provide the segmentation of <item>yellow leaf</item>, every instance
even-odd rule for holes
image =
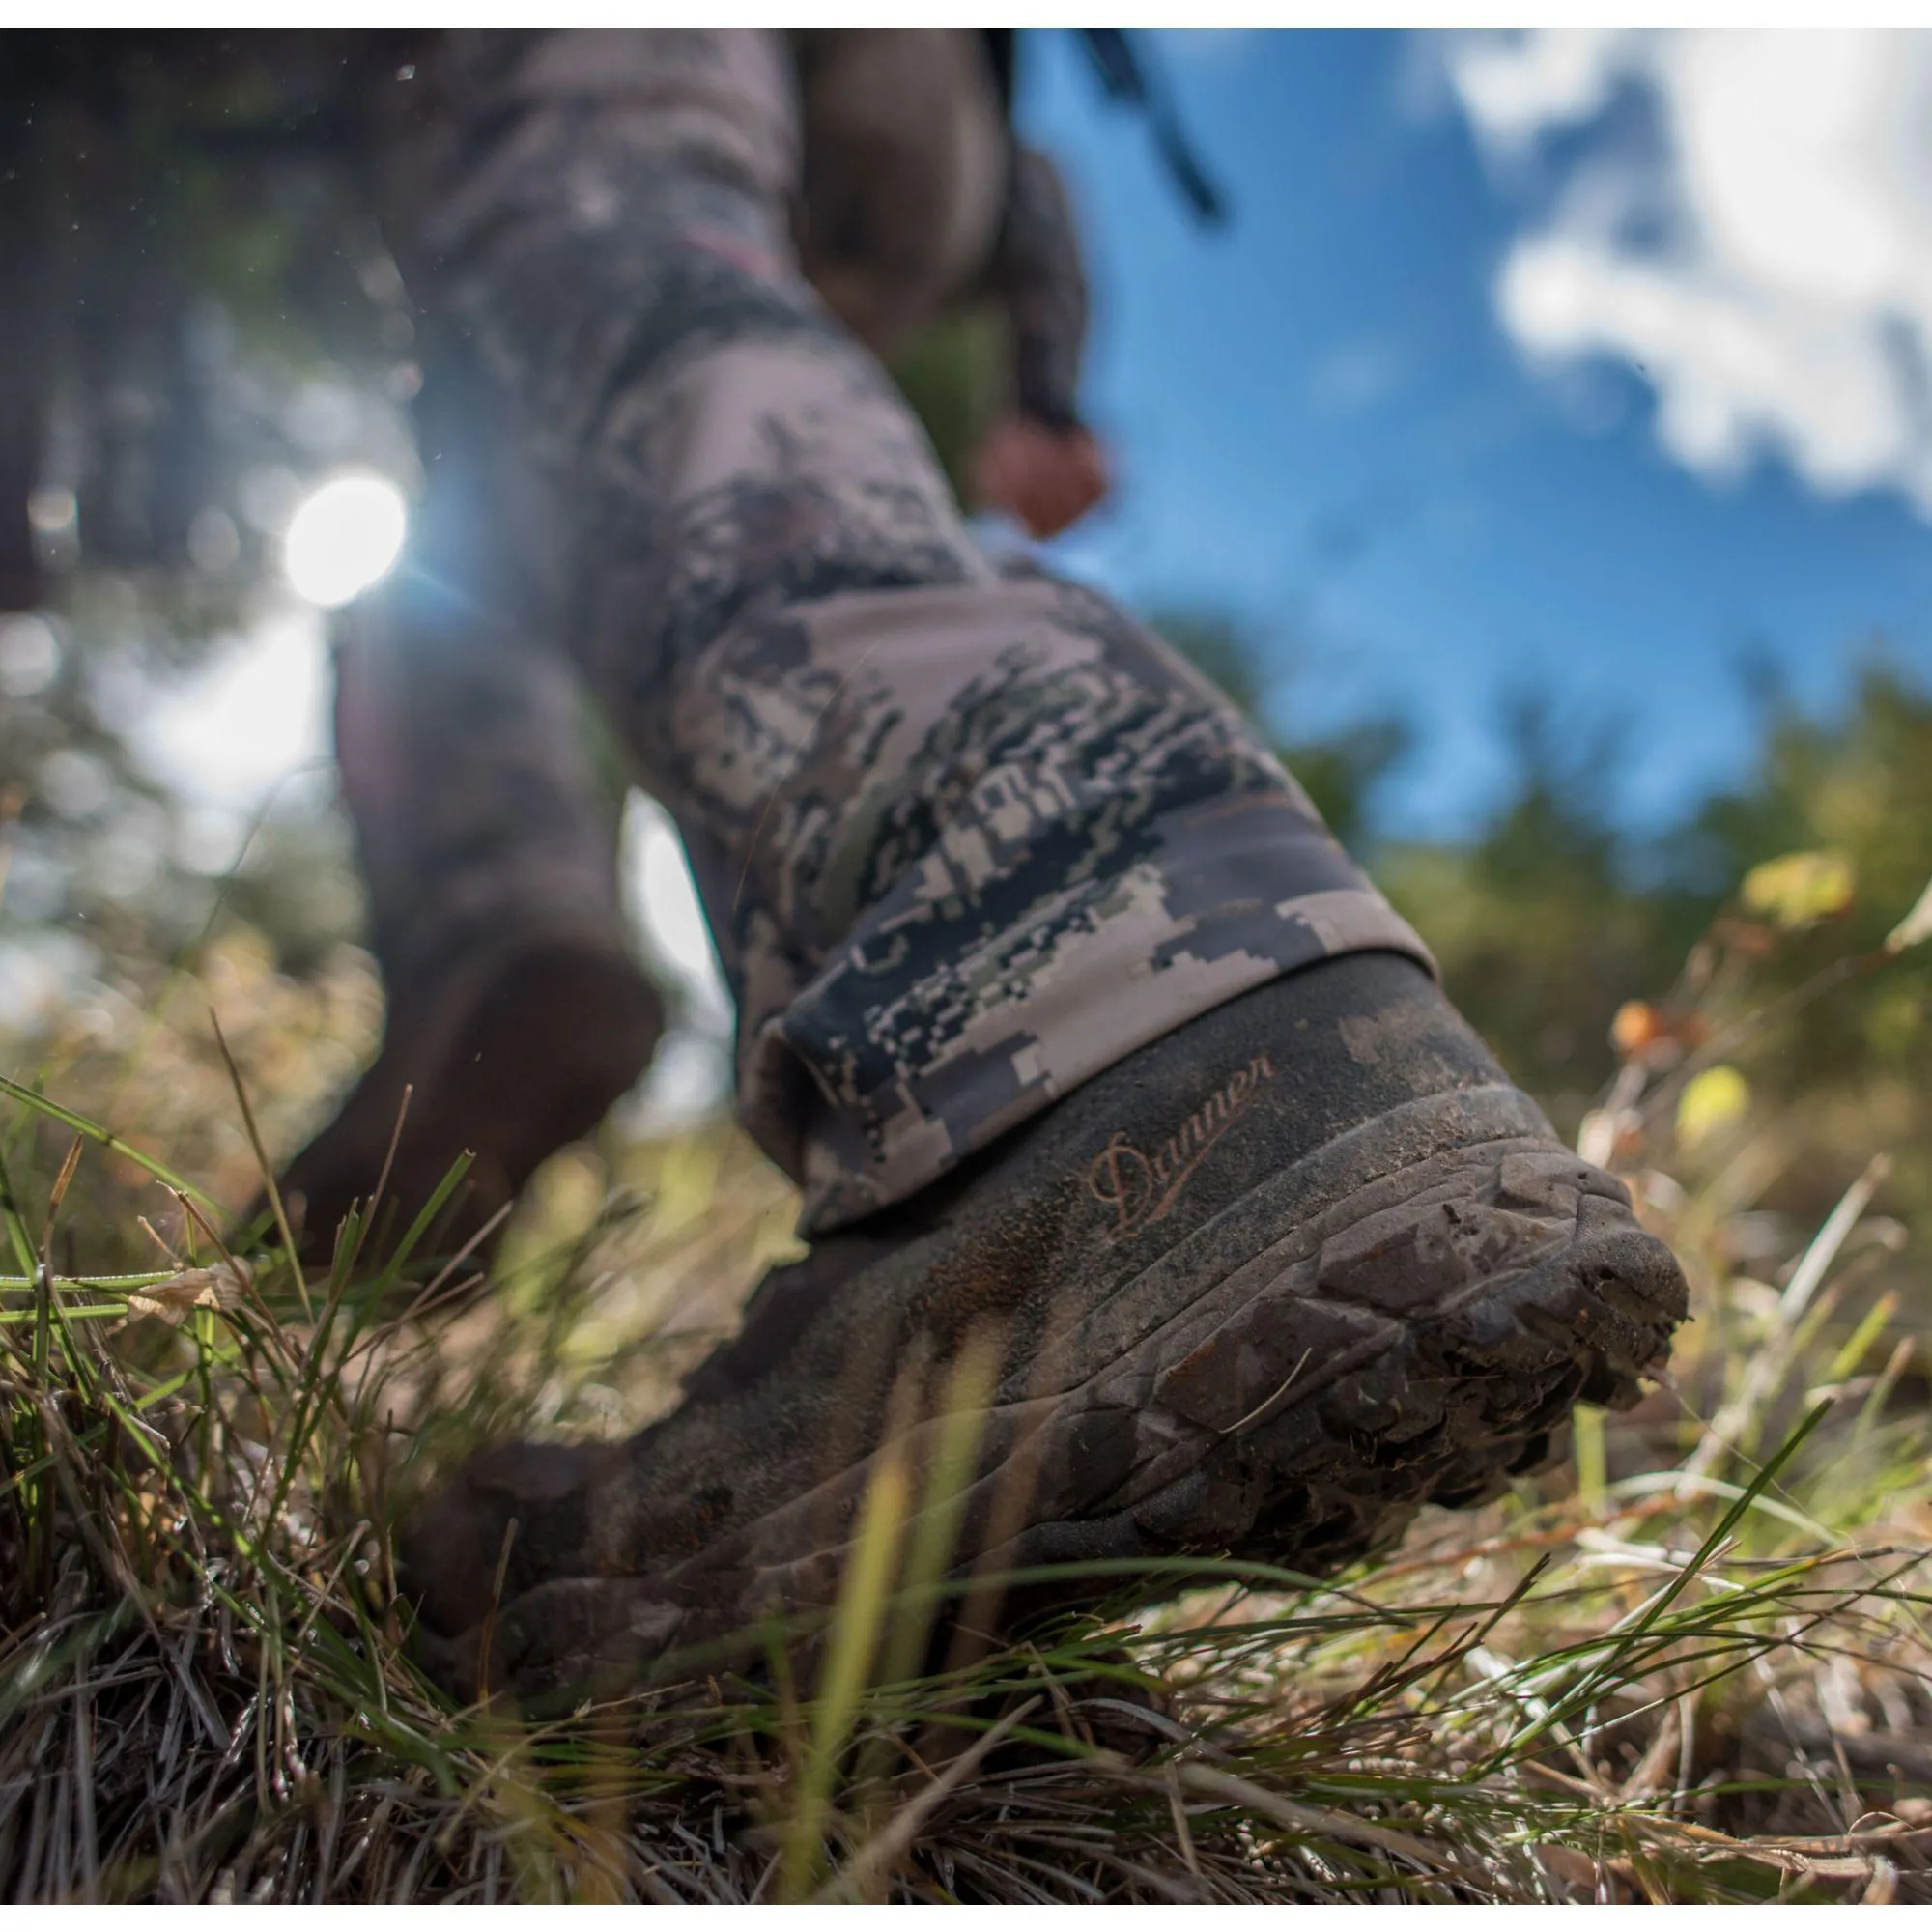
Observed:
[[[1856,888],[1856,868],[1849,854],[1829,850],[1792,852],[1754,867],[1744,878],[1741,896],[1746,907],[1787,930],[1798,929],[1842,914],[1852,905]]]
[[[1932,938],[1932,882],[1928,882],[1916,903],[1885,940],[1886,952],[1896,953]]]
[[[1738,1122],[1747,1110],[1752,1096],[1747,1080],[1733,1066],[1719,1065],[1700,1072],[1686,1086],[1677,1109],[1676,1127],[1680,1143],[1690,1148]]]
[[[1627,1057],[1641,1051],[1662,1037],[1665,1029],[1657,1011],[1645,1002],[1632,999],[1620,1007],[1612,1021],[1610,1037],[1618,1052]]]

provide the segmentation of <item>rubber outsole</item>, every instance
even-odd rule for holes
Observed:
[[[1541,1461],[1574,1402],[1629,1406],[1685,1312],[1684,1279],[1668,1250],[1635,1226],[1623,1186],[1552,1141],[1533,1102],[1499,1085],[1431,1095],[1378,1116],[1251,1190],[1008,1370],[983,1419],[978,1475],[960,1502],[959,1568],[983,1571],[1224,1552],[1319,1576],[1389,1542],[1424,1503],[1473,1504]],[[658,1575],[563,1577],[538,1584],[433,1654],[442,1673],[473,1693],[484,1668],[527,1695],[644,1676],[673,1647],[711,1643],[773,1611],[830,1605],[845,1568],[852,1527],[877,1458],[864,1457]],[[896,1438],[915,1471],[930,1460],[944,1423],[934,1417]],[[1069,1597],[1059,1587],[1009,1597],[1008,1614]],[[648,1448],[625,1480],[649,1481]]]

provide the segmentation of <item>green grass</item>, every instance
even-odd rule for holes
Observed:
[[[663,1147],[574,1149],[538,1177],[492,1270],[359,1262],[352,1227],[326,1280],[297,1281],[272,1232],[237,1265],[218,1247],[219,1214],[185,1179],[29,1082],[8,1083],[0,1137],[8,1277],[0,1282],[0,1898],[171,1900],[1711,1900],[1932,1898],[1932,1447],[1914,1309],[1925,1305],[1894,1225],[1872,1215],[1876,1169],[1815,1235],[1738,1260],[1759,1120],[1733,1117],[1680,1149],[1640,1070],[1618,1089],[1617,1160],[1691,1274],[1694,1312],[1668,1379],[1631,1416],[1583,1415],[1570,1460],[1473,1514],[1427,1513],[1400,1548],[1323,1582],[1230,1563],[1197,1565],[1158,1612],[1066,1617],[935,1676],[916,1676],[946,1568],[945,1502],[973,1455],[974,1364],[958,1367],[952,1432],[917,1499],[907,1470],[884,1458],[815,1676],[774,1636],[770,1669],[690,1680],[538,1722],[504,1702],[459,1710],[416,1669],[394,1588],[393,1523],[479,1441],[517,1432],[616,1435],[656,1414],[785,1236],[786,1191],[735,1136],[707,1131]],[[174,1212],[165,1264],[94,1275],[61,1259],[160,1239],[73,1222],[140,1190]]]

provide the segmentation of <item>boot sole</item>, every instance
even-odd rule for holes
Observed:
[[[1423,1503],[1477,1503],[1539,1463],[1575,1401],[1628,1407],[1686,1310],[1684,1278],[1668,1249],[1636,1227],[1622,1185],[1553,1142],[1533,1101],[1498,1085],[1430,1096],[1384,1113],[1262,1183],[1130,1278],[1006,1378],[988,1409],[958,1544],[980,1573],[1222,1552],[1321,1576],[1394,1539]],[[569,1577],[529,1589],[495,1620],[495,1674],[527,1691],[607,1675],[633,1681],[672,1644],[708,1643],[771,1610],[832,1604],[875,1458],[867,1458],[655,1577]],[[934,1418],[899,1438],[915,1471],[927,1463],[944,1423]],[[1008,1616],[1076,1594],[1059,1585],[1008,1596]],[[475,1682],[476,1631],[443,1653],[458,1677]]]

